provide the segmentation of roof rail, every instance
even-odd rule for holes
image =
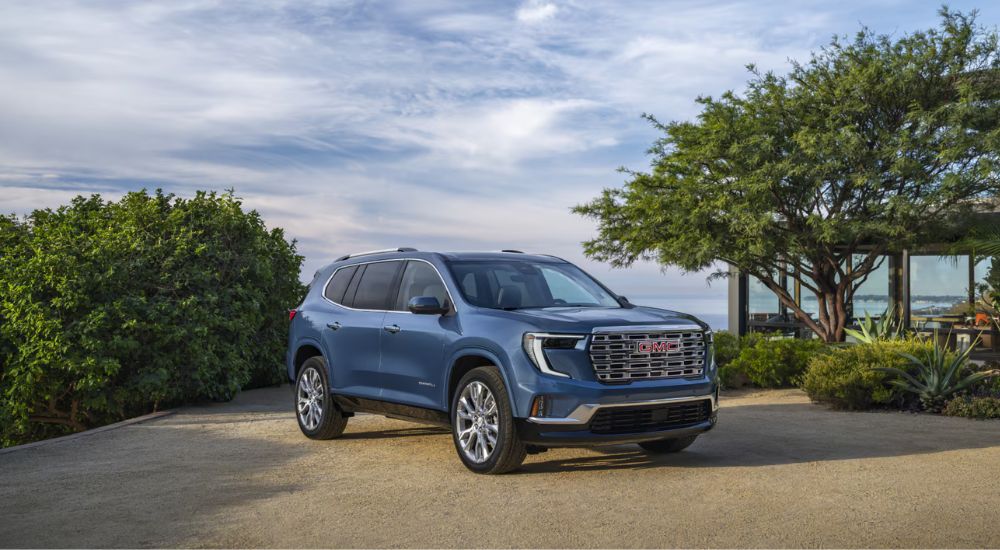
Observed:
[[[382,253],[397,252],[414,252],[418,249],[410,247],[400,247],[396,248],[373,250],[349,254],[340,257],[334,260],[338,262],[355,257]]]
[[[524,252],[520,250],[512,249],[504,249],[500,252],[511,253],[524,254]]]
[[[564,262],[568,263],[570,263],[563,258],[550,254],[541,254],[539,255],[544,256],[560,260]]]

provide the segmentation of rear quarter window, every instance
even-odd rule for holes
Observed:
[[[324,290],[324,296],[331,301],[339,304],[343,304],[344,295],[358,266],[349,266],[338,269],[332,277]]]

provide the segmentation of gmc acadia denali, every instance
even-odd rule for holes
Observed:
[[[650,453],[680,452],[715,424],[718,404],[718,382],[709,327],[690,315],[631,304],[574,265],[556,257],[508,251],[496,253],[434,253],[401,248],[345,256],[318,271],[301,306],[292,311],[287,360],[288,375],[295,384],[295,404],[300,430],[311,439],[330,439],[342,435],[349,417],[360,411],[444,426],[451,430],[459,458],[472,472],[492,474],[515,470],[529,453],[542,452],[550,447],[635,443]]]

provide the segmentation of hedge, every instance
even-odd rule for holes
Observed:
[[[104,424],[173,404],[203,399],[227,400],[243,387],[281,382],[287,319],[284,311],[298,303],[304,289],[298,279],[302,259],[280,229],[268,230],[256,211],[244,212],[241,201],[232,194],[200,193],[189,199],[145,191],[126,194],[120,201],[104,201],[100,196],[78,197],[65,207],[37,210],[24,218],[0,216],[0,443],[10,445]]]

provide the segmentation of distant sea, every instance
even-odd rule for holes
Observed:
[[[705,297],[707,298],[656,296],[628,296],[629,300],[636,305],[648,306],[673,310],[691,314],[706,322],[715,330],[728,330],[728,306],[726,297]],[[913,314],[937,314],[951,311],[956,304],[961,304],[966,299],[962,296],[913,296],[911,306]],[[887,299],[869,296],[855,301],[855,315],[862,316],[866,311],[872,315],[878,315],[885,311],[889,304]],[[750,308],[752,312],[777,312],[777,298],[770,299],[766,296],[751,294]],[[818,311],[815,297],[803,296],[805,309],[810,312]]]
[[[673,310],[693,315],[710,325],[713,330],[724,330],[728,328],[727,301],[725,297],[696,298],[686,297],[638,296],[628,296],[629,300],[636,305],[654,307]]]

